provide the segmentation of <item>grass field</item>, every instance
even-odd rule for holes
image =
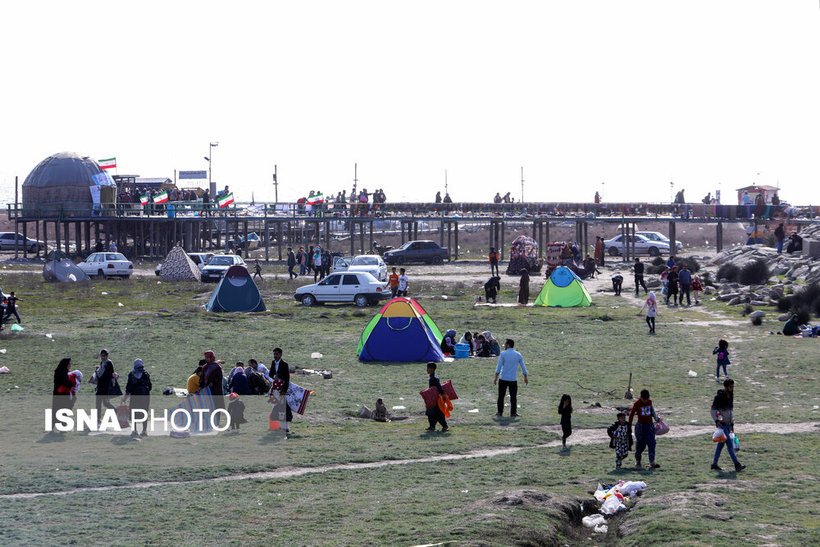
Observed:
[[[362,310],[347,306],[299,307],[291,297],[294,285],[272,278],[261,284],[269,311],[259,314],[207,314],[201,307],[214,285],[160,283],[148,277],[70,285],[44,284],[39,274],[0,274],[0,287],[19,293],[25,332],[0,334],[0,363],[13,371],[0,377],[0,507],[2,543],[176,543],[409,544],[445,541],[474,544],[540,544],[589,542],[580,524],[582,502],[589,513],[595,484],[639,478],[650,486],[632,510],[612,520],[609,535],[593,537],[594,542],[724,544],[742,541],[760,544],[808,544],[820,541],[815,480],[818,473],[818,432],[792,434],[740,433],[746,472],[716,475],[708,470],[713,446],[706,436],[658,439],[659,470],[616,473],[604,430],[614,419],[616,408],[630,405],[623,397],[630,371],[636,391],[646,386],[669,426],[709,425],[709,406],[715,391],[713,348],[720,337],[729,339],[733,364],[728,372],[737,380],[735,413],[739,431],[758,423],[795,424],[819,420],[817,341],[778,337],[776,320],[755,328],[734,309],[713,301],[699,308],[661,309],[657,336],[649,337],[634,298],[593,293],[594,307],[577,309],[473,308],[473,284],[417,277],[412,289],[441,329],[490,330],[500,339],[514,337],[531,373],[530,384],[519,388],[520,420],[495,419],[494,360],[472,359],[439,365],[439,377],[452,380],[459,394],[448,434],[429,434],[418,391],[427,386],[424,364],[363,364],[354,355],[361,331],[377,308]],[[245,397],[248,421],[239,436],[203,436],[180,440],[157,436],[136,443],[123,436],[71,433],[58,437],[43,434],[43,409],[50,407],[53,370],[61,356],[71,356],[75,367],[90,375],[100,347],[108,347],[117,371],[125,376],[134,358],[143,358],[154,382],[153,408],[173,408],[180,399],[160,395],[163,386],[182,387],[206,348],[230,364],[253,357],[269,364],[273,346],[281,346],[290,365],[332,370],[333,379],[295,375],[292,380],[316,392],[288,440],[267,431],[268,404],[261,398]],[[562,392],[574,396],[574,429],[599,433],[601,444],[578,445],[567,452],[541,445],[558,439],[556,406]],[[361,469],[342,468],[290,477],[220,481],[236,474],[408,459],[400,465]],[[354,417],[361,404],[371,407],[379,396],[409,419],[382,424]],[[418,459],[519,446],[514,454],[427,462]],[[100,486],[124,487],[21,499],[10,495]],[[84,384],[79,405],[93,408],[93,394]],[[154,481],[175,484],[125,489]],[[501,300],[514,300],[512,290],[505,287]],[[541,281],[534,280],[531,295],[537,294]]]

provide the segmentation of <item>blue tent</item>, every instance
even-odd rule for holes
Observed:
[[[371,361],[398,362],[439,362],[445,359],[440,347],[441,334],[438,328],[422,307],[415,300],[408,298],[396,298],[391,300],[373,317],[364,330],[358,348],[359,360],[364,362]]]
[[[226,272],[214,291],[206,307],[207,311],[220,312],[252,312],[265,311],[266,308],[259,291],[246,268],[240,265],[233,265]]]

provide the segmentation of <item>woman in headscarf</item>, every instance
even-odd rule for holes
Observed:
[[[133,418],[133,411],[137,409],[149,412],[150,393],[152,389],[152,385],[149,374],[144,369],[144,362],[140,359],[135,359],[133,369],[129,374],[126,387],[122,402],[124,405],[129,397],[131,398],[130,405],[131,415]],[[142,422],[142,437],[147,436],[147,425],[148,421],[147,419]],[[136,421],[134,421],[133,428],[132,437],[138,437]]]
[[[440,348],[445,355],[451,356],[455,354],[455,341],[456,331],[452,329],[447,331],[444,335],[440,344]]]
[[[519,288],[518,301],[519,305],[527,305],[529,297],[529,282],[530,278],[529,273],[527,269],[522,269],[520,272],[521,275]]]
[[[657,316],[657,300],[654,291],[650,291],[648,296],[643,306],[637,315],[640,315],[646,308],[646,322],[649,327],[649,334],[655,334],[655,319]]]
[[[70,400],[69,393],[73,386],[73,382],[69,379],[69,372],[71,365],[71,358],[62,358],[54,371],[52,413],[52,423],[56,423],[56,414],[59,409],[72,407]]]

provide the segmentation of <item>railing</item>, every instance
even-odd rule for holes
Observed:
[[[560,218],[639,217],[729,220],[773,219],[786,217],[813,219],[820,216],[820,206],[778,206],[766,205],[759,214],[755,205],[612,203],[599,204],[558,202],[545,203],[384,203],[325,204],[314,206],[309,212],[303,204],[289,203],[235,203],[221,209],[213,203],[205,204],[200,201],[177,201],[157,204],[151,202],[147,204],[131,203],[104,204],[94,207],[88,202],[70,202],[31,205],[7,204],[7,214],[10,221],[19,218],[34,220],[66,220],[70,219],[156,217],[271,218],[322,219],[327,218],[383,218],[398,217],[415,219],[446,218],[460,219],[515,218],[527,219],[534,217]]]

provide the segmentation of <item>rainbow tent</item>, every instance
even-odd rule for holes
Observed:
[[[541,291],[534,304],[538,306],[564,307],[589,306],[591,302],[591,298],[581,279],[573,272],[568,268],[564,266],[559,266],[551,274]]]
[[[400,297],[391,300],[373,317],[364,330],[358,346],[359,361],[412,362],[444,361],[444,356],[440,348],[442,334],[436,325],[419,303],[412,299]]]

